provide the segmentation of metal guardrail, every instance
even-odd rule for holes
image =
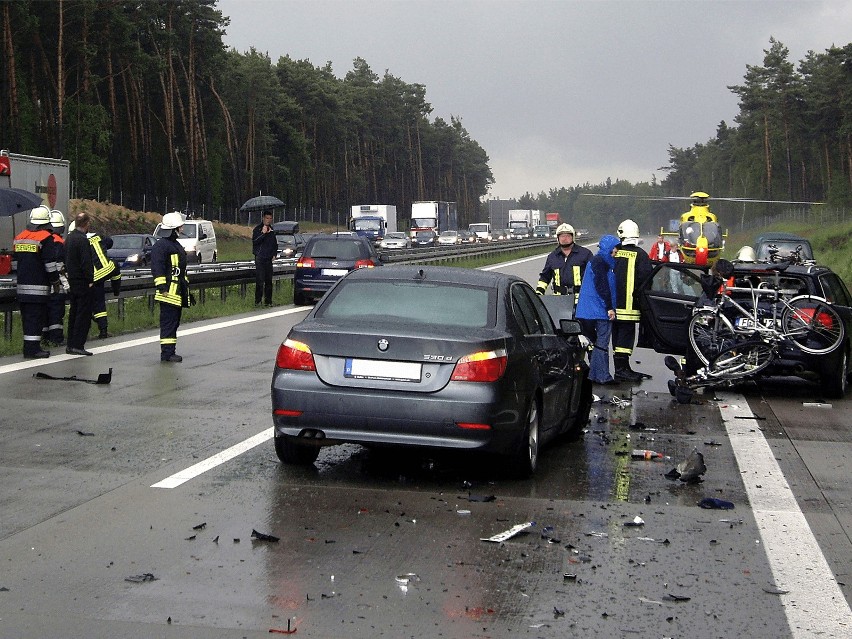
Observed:
[[[381,256],[383,264],[428,263],[455,261],[481,256],[515,252],[520,249],[540,246],[545,247],[553,244],[553,238],[534,239],[452,246],[442,246],[426,249],[422,248],[407,250],[381,250]],[[248,285],[255,283],[255,266],[253,261],[193,265],[188,266],[190,289],[197,294],[197,303],[205,303],[207,289],[218,288],[222,290],[222,300],[226,297],[225,290],[232,286],[244,286],[240,294],[245,296]],[[118,300],[120,318],[124,315],[124,300],[128,298],[149,297],[149,304],[153,309],[155,289],[150,269],[122,270],[122,286]],[[4,338],[11,339],[13,313],[18,310],[14,276],[0,277],[0,310],[3,314],[4,324]],[[295,260],[275,260],[273,279],[278,280],[292,278],[295,271]],[[112,299],[112,293],[108,290],[108,299]]]

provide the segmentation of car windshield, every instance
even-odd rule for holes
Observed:
[[[187,224],[183,226],[181,231],[179,235],[180,238],[195,238],[197,234],[197,229],[196,225],[192,224]]]
[[[403,233],[390,233],[386,235],[386,239],[391,240],[404,240],[405,238],[405,234]]]
[[[322,258],[342,260],[357,260],[362,256],[360,243],[351,241],[332,240],[317,240],[312,246],[309,253],[305,252],[307,256],[315,258]]]
[[[478,232],[487,232],[488,230],[488,224],[474,224],[469,226],[470,230],[470,231],[475,233]]]
[[[433,217],[431,218],[428,217],[424,218],[414,217],[411,221],[411,228],[424,227],[432,227],[436,226],[437,219]]]
[[[384,322],[472,328],[482,328],[494,325],[496,316],[495,293],[492,289],[454,284],[372,280],[368,281],[345,282],[336,288],[334,295],[317,310],[316,317],[328,320],[349,319],[360,321],[370,318]]]
[[[278,247],[293,246],[296,244],[295,236],[290,235],[278,235],[276,236]]]
[[[143,246],[144,237],[140,236],[117,235],[112,237],[113,243],[112,249],[129,249],[133,250],[142,248]]]
[[[457,235],[458,235],[456,231],[445,231],[440,235],[443,237],[457,237]]]
[[[416,237],[420,239],[430,239],[434,237],[434,233],[431,231],[420,231],[416,233]]]
[[[357,231],[358,230],[367,231],[371,230],[378,231],[382,229],[382,221],[378,219],[354,219],[353,222],[353,229]]]

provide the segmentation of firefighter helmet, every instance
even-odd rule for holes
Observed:
[[[640,233],[638,226],[633,220],[625,219],[619,226],[617,230],[617,235],[619,239],[638,238]]]
[[[63,228],[64,230],[66,220],[62,212],[56,209],[50,210],[50,221],[51,225],[55,228]]]
[[[43,205],[31,209],[29,220],[30,224],[37,225],[41,225],[50,224],[51,220],[50,218],[51,214],[50,209]]]
[[[757,260],[756,255],[754,249],[750,246],[747,245],[740,248],[735,259],[740,262],[756,262]]]
[[[170,213],[164,214],[160,228],[170,230],[179,228],[185,224],[185,216],[179,212],[175,211]]]
[[[558,237],[559,235],[567,233],[568,234],[575,235],[575,231],[572,225],[566,223],[562,223],[557,227],[555,235]]]

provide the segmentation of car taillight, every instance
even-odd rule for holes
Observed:
[[[297,262],[296,267],[311,268],[315,267],[315,262],[313,258],[307,257],[303,257]]]
[[[504,374],[507,364],[507,353],[503,348],[495,351],[483,351],[471,354],[461,358],[457,363],[451,377],[451,381],[486,382],[495,382]]]
[[[354,265],[356,269],[361,268],[371,268],[375,266],[374,262],[370,259],[360,259],[356,261]]]
[[[829,329],[833,328],[833,318],[828,313],[822,312],[816,312],[816,308],[800,308],[795,310],[795,317],[804,324],[809,325],[818,324],[825,328]],[[817,316],[814,318],[815,311]]]
[[[295,370],[312,371],[316,370],[311,350],[306,344],[295,340],[287,339],[279,347],[276,359],[276,365],[278,368]]]

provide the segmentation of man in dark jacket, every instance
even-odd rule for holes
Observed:
[[[272,263],[277,251],[277,240],[272,226],[273,216],[271,212],[265,210],[262,215],[262,222],[253,228],[252,236],[253,248],[253,253],[255,257],[256,271],[255,305],[259,305],[263,300],[266,306],[272,306],[273,267]]]
[[[571,224],[563,223],[557,227],[556,232],[558,247],[547,256],[544,269],[540,273],[536,288],[536,294],[543,295],[551,283],[554,295],[575,295],[574,302],[580,291],[583,275],[594,254],[588,249],[578,245],[574,242],[575,231]]]
[[[84,212],[77,215],[73,223],[74,228],[69,231],[65,244],[65,266],[70,289],[69,296],[68,333],[66,353],[80,355],[93,355],[85,349],[85,344],[92,319],[92,290],[94,278],[94,269],[90,245],[87,235],[90,223],[90,216]]]

